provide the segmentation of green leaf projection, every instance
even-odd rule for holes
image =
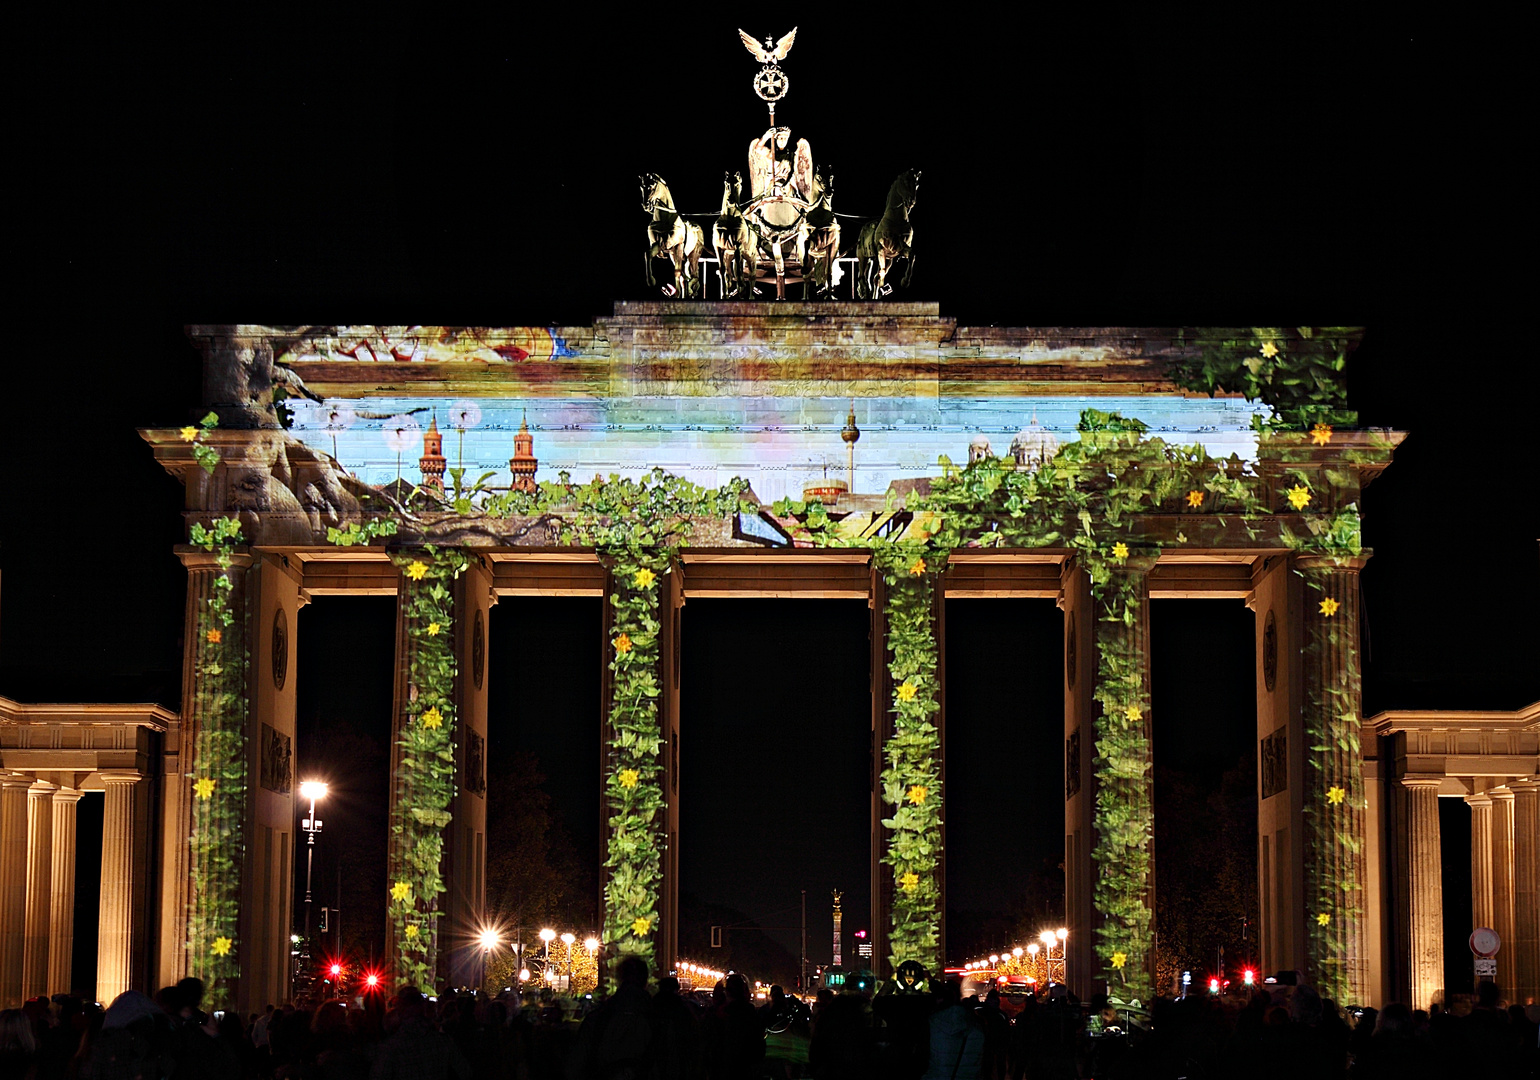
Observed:
[[[935,717],[940,710],[936,628],[934,613],[936,576],[945,568],[945,554],[923,545],[900,543],[877,549],[873,556],[884,581],[888,670],[892,691],[893,732],[884,743],[880,781],[883,800],[893,811],[882,823],[890,835],[883,861],[891,870],[893,880],[890,961],[894,967],[908,958],[917,960],[933,972],[940,970],[941,883],[939,877],[943,796],[940,774],[941,740]]]
[[[455,793],[455,734],[458,717],[454,697],[456,675],[454,582],[467,566],[467,555],[460,549],[429,546],[393,556],[401,572],[403,626],[407,640],[405,681],[406,695],[397,743],[397,763],[393,778],[395,797],[390,826],[388,916],[392,925],[397,981],[422,986],[435,985],[439,936],[438,898],[445,890],[441,872],[445,832],[451,821],[450,807]]]
[[[1217,392],[1238,393],[1273,407],[1273,419],[1258,421],[1258,427],[1303,431],[1318,424],[1351,426],[1357,422],[1356,413],[1349,411],[1343,374],[1349,356],[1364,332],[1362,327],[1318,327],[1272,328],[1256,327],[1249,334],[1234,328],[1199,329],[1196,333],[1197,355],[1171,360],[1166,374],[1183,387],[1212,395]]]
[[[234,517],[220,517],[208,525],[193,523],[190,531],[193,544],[213,556],[217,574],[213,576],[207,596],[198,601],[195,623],[197,639],[193,674],[191,712],[198,719],[193,750],[194,771],[188,776],[192,792],[192,833],[190,839],[190,902],[188,916],[188,965],[190,973],[203,980],[213,1001],[226,1001],[240,971],[239,910],[241,861],[244,848],[243,826],[247,804],[247,651],[239,601],[235,550],[241,539],[241,526]]]

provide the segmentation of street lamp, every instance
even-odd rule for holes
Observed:
[[[548,928],[542,928],[538,935],[543,944],[544,949],[542,959],[543,971],[548,977],[549,973],[549,953],[550,943],[557,937],[555,930]]]
[[[1061,981],[1067,985],[1067,948],[1066,941],[1068,934],[1067,928],[1060,927],[1055,934],[1060,944],[1061,968]]]
[[[303,959],[309,960],[312,895],[312,874],[315,839],[323,824],[315,815],[316,802],[325,798],[329,790],[329,785],[323,781],[311,780],[300,783],[301,798],[309,801],[309,815],[300,823],[307,834],[307,865],[305,907],[305,921],[303,947]]]

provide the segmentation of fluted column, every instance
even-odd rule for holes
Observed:
[[[1409,941],[1408,956],[1410,1004],[1413,1008],[1427,1008],[1440,997],[1443,986],[1443,927],[1441,842],[1437,793],[1443,781],[1434,777],[1408,778],[1401,780],[1408,793],[1408,853]]]
[[[0,1008],[15,1007],[21,1005],[25,930],[27,851],[27,793],[32,781],[31,777],[18,774],[2,774],[0,778]]]
[[[1540,786],[1533,779],[1514,784],[1514,947],[1512,953],[1512,1000],[1526,1004],[1540,1001]]]
[[[28,801],[28,832],[22,997],[47,996],[50,992],[48,984],[48,966],[53,857],[52,833],[53,817],[51,797],[58,785],[38,780],[30,786]]]
[[[1515,985],[1514,914],[1514,793],[1509,787],[1500,787],[1489,792],[1493,801],[1492,824],[1493,918],[1491,925],[1500,937],[1500,950],[1497,959],[1498,983],[1506,991]]]
[[[1327,996],[1342,1005],[1370,1003],[1371,993],[1368,983],[1364,852],[1366,847],[1366,800],[1361,751],[1361,687],[1358,657],[1359,573],[1370,553],[1357,557],[1299,556],[1294,563],[1304,582],[1302,671],[1304,744],[1302,849],[1305,877],[1307,977]]]
[[[139,778],[137,772],[113,771],[100,773],[105,786],[96,997],[106,1005],[131,986],[133,865],[134,785]]]
[[[49,930],[48,993],[69,993],[72,989],[77,804],[82,796],[81,791],[61,787],[53,792],[51,801],[52,817],[52,862]]]
[[[1492,927],[1493,909],[1492,884],[1492,798],[1484,792],[1465,797],[1471,813],[1471,875],[1473,927]]]

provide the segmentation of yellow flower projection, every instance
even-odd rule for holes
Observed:
[[[910,566],[909,571],[912,576],[918,576],[923,574],[926,570],[926,565],[923,558],[917,558],[914,563]]]
[[[230,937],[220,936],[215,938],[211,946],[211,951],[214,955],[222,957],[227,956],[230,952],[234,943]]]
[[[1325,446],[1330,442],[1333,434],[1333,430],[1331,426],[1324,423],[1316,423],[1310,432],[1313,443],[1318,446]]]
[[[425,577],[428,571],[427,565],[419,560],[414,560],[406,569],[406,573],[408,577],[415,581],[420,581]]]
[[[441,633],[442,629],[441,625],[436,622],[430,622],[425,629],[428,636],[437,636]]]
[[[1110,961],[1113,967],[1120,970],[1125,966],[1128,958],[1126,952],[1118,951],[1112,954]]]
[[[1329,803],[1333,805],[1339,805],[1344,801],[1346,794],[1345,789],[1339,786],[1331,786],[1326,793],[1326,798]]]
[[[194,785],[195,794],[199,799],[204,800],[210,799],[216,787],[216,782],[210,778],[205,777],[197,780]]]
[[[1126,544],[1120,541],[1115,544],[1113,548],[1113,556],[1119,560],[1126,559],[1129,554],[1129,549]]]
[[[1303,486],[1297,485],[1288,490],[1286,494],[1289,504],[1297,511],[1302,510],[1311,502],[1311,492]]]
[[[898,686],[896,691],[898,699],[903,702],[913,701],[917,694],[917,688],[911,681],[907,680]]]
[[[623,655],[628,653],[632,650],[633,644],[628,634],[623,632],[614,639],[613,645],[617,653]]]
[[[1143,719],[1142,709],[1139,705],[1135,704],[1125,708],[1124,712],[1126,719],[1132,722],[1136,722]]]
[[[410,900],[412,895],[412,887],[410,883],[405,881],[397,881],[392,886],[390,891],[392,900],[400,902]]]
[[[913,785],[908,790],[907,797],[910,802],[915,805],[923,804],[928,795],[928,788],[923,785]]]
[[[1274,342],[1268,341],[1263,343],[1260,349],[1261,354],[1270,360],[1279,354],[1279,350]]]
[[[1331,922],[1331,918],[1330,914],[1322,912],[1316,916],[1316,920],[1319,926],[1325,927]]]
[[[443,716],[436,706],[430,708],[421,715],[422,724],[429,729],[437,729],[441,727],[443,723]]]
[[[634,576],[634,583],[637,588],[647,588],[653,585],[656,579],[654,572],[646,568],[637,570]]]
[[[631,928],[634,935],[640,937],[646,936],[650,931],[651,924],[650,919],[643,917],[638,917],[631,923]]]
[[[907,872],[900,877],[900,886],[905,891],[914,891],[918,888],[919,882],[919,876],[913,872]]]
[[[1205,493],[1196,489],[1189,491],[1186,497],[1187,504],[1193,508],[1197,508],[1201,506],[1205,497]]]
[[[219,629],[211,629],[206,632],[206,641],[210,644],[222,644],[222,631]]]
[[[193,442],[197,438],[198,430],[192,426],[186,426],[180,429],[180,436],[183,441],[188,442]]]
[[[405,936],[409,939],[416,939],[419,935],[420,931],[417,924],[408,924],[405,929]]]
[[[1322,615],[1328,618],[1334,616],[1341,606],[1339,601],[1331,597],[1326,597],[1320,601],[1319,610]]]
[[[624,769],[618,775],[618,781],[623,788],[630,789],[636,787],[639,781],[639,772],[635,769]]]

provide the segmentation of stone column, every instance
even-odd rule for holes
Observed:
[[[1500,949],[1497,959],[1497,981],[1506,993],[1515,985],[1514,912],[1514,793],[1508,786],[1490,790],[1493,805],[1492,822],[1493,920],[1491,925],[1500,937]]]
[[[27,872],[27,793],[32,781],[31,777],[13,773],[0,775],[0,1008],[18,1007],[22,1002]]]
[[[1510,1000],[1528,1004],[1540,1001],[1540,784],[1531,779],[1513,785],[1514,797],[1513,865],[1514,873],[1514,925],[1510,967],[1512,971]]]
[[[1368,1004],[1372,993],[1368,978],[1364,852],[1367,846],[1366,805],[1361,748],[1361,686],[1358,660],[1359,574],[1370,553],[1355,557],[1297,556],[1294,563],[1303,580],[1302,711],[1304,735],[1304,753],[1301,851],[1303,855],[1307,978],[1339,1005]]]
[[[1493,912],[1492,821],[1492,798],[1484,792],[1465,797],[1471,813],[1471,874],[1473,927],[1492,927]]]
[[[48,977],[49,994],[72,991],[77,804],[82,796],[81,791],[61,787],[52,793],[52,859]]]
[[[1408,975],[1411,1007],[1425,1009],[1441,996],[1443,985],[1443,930],[1441,846],[1438,804],[1438,793],[1442,780],[1435,777],[1407,777],[1401,781],[1408,793],[1408,875],[1409,921]]]
[[[53,816],[51,797],[58,785],[38,780],[29,787],[28,810],[28,835],[23,974],[23,997],[28,998],[49,995],[48,972],[52,894],[53,844],[52,832]]]
[[[105,797],[101,873],[96,996],[105,1005],[131,987],[132,969],[134,786],[140,775],[132,771],[104,771],[100,775],[105,785]]]

